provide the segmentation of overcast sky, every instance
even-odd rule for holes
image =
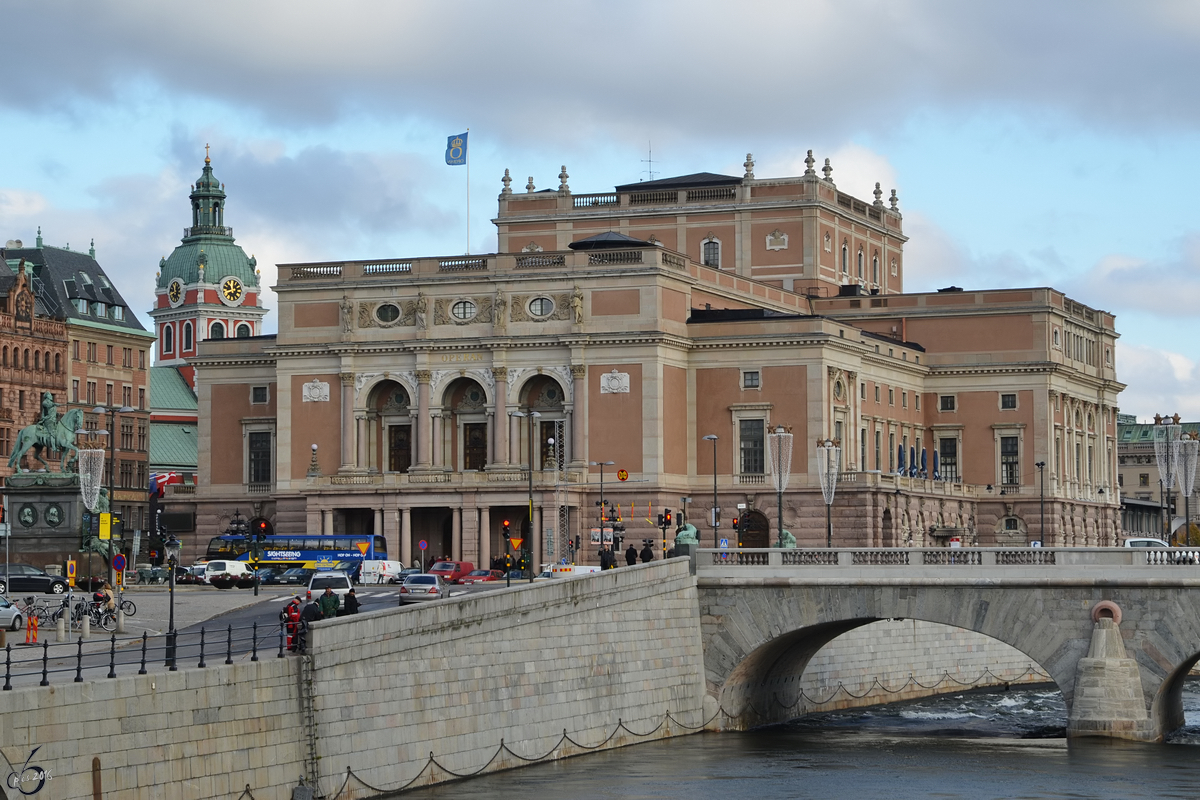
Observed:
[[[173,250],[190,218],[187,196],[210,142],[215,172],[230,194],[226,220],[272,284],[275,264],[306,260],[450,254],[466,249],[466,169],[444,165],[445,136],[471,129],[470,250],[493,251],[495,200],[506,167],[519,191],[531,174],[538,188],[554,187],[564,163],[574,192],[597,192],[648,177],[650,147],[657,177],[707,170],[739,175],[746,152],[754,152],[759,178],[800,174],[806,149],[831,160],[838,188],[868,199],[876,180],[899,194],[907,236],[906,290],[1054,285],[1082,303],[1117,313],[1122,410],[1146,418],[1160,411],[1200,420],[1200,347],[1189,329],[1200,297],[1200,220],[1192,207],[1200,176],[1200,4],[1185,2],[1056,2],[678,0],[524,1],[357,1],[61,2],[5,0],[0,18],[7,44],[0,69],[0,239],[32,241],[40,224],[47,243],[84,250],[94,237],[98,259],[147,325],[158,259]]]

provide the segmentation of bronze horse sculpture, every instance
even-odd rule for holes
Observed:
[[[54,450],[62,452],[61,472],[66,473],[75,471],[68,466],[73,467],[77,462],[77,448],[75,442],[76,431],[83,427],[84,415],[82,409],[71,409],[56,421],[50,436],[39,422],[28,426],[19,431],[13,451],[7,464],[11,468],[17,467],[22,456],[32,447],[34,452],[34,456],[49,472],[49,464],[42,456],[43,450]]]

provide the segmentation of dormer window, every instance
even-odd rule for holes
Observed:
[[[100,302],[92,302],[91,307],[92,315],[102,319],[107,316],[107,309],[105,304]]]
[[[123,321],[125,317],[124,311],[124,307],[120,306],[112,306],[112,319],[119,321]]]
[[[78,313],[82,315],[86,315],[89,314],[89,301],[83,298],[77,298],[72,301]]]

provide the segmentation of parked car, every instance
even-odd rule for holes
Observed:
[[[194,582],[200,584],[206,583],[205,582],[206,561],[205,563],[198,563],[189,568],[190,571],[195,578]]]
[[[1156,547],[1167,548],[1169,545],[1161,539],[1144,537],[1131,537],[1124,540],[1123,546],[1129,548],[1141,548]]]
[[[504,580],[504,570],[486,570],[480,569],[471,571],[458,582],[462,585],[469,585]]]
[[[20,630],[23,624],[23,619],[19,609],[14,605],[5,597],[0,596],[0,627],[15,631]]]
[[[312,599],[314,595],[321,596],[326,588],[330,588],[339,598],[345,596],[353,587],[350,578],[344,571],[322,570],[314,573],[310,578],[307,594],[307,599]]]
[[[429,574],[439,575],[444,578],[447,583],[454,584],[458,583],[461,579],[474,570],[474,566],[471,562],[459,561],[439,561],[432,566],[429,570]]]
[[[508,579],[514,581],[520,580],[524,581],[528,581],[530,577],[530,572],[517,569],[511,569],[508,574]]]
[[[29,565],[19,564],[9,564],[6,575],[0,565],[0,595],[30,592],[41,593],[62,594],[67,592],[68,588],[67,581],[59,576],[52,576],[42,570]]]
[[[1167,551],[1160,556],[1156,554],[1152,556],[1160,563],[1185,564],[1200,564],[1200,550],[1178,548],[1172,547],[1166,542],[1156,538],[1142,537],[1131,537],[1124,540],[1123,546],[1127,548],[1162,548]]]
[[[353,560],[345,560],[336,562],[331,569],[343,572],[347,574],[353,584],[358,584],[361,579],[361,574],[363,561],[359,559]],[[328,569],[323,566],[318,569]]]
[[[316,570],[309,568],[299,567],[295,567],[286,570],[277,577],[273,582],[277,585],[281,585],[306,586]]]
[[[215,576],[228,575],[235,579],[240,579],[251,575],[249,568],[245,562],[236,560],[209,561],[205,568],[205,582],[211,584]]]
[[[423,573],[408,576],[400,590],[399,604],[430,601],[441,599],[449,596],[448,584],[440,574]]]
[[[256,570],[255,573],[259,581],[260,585],[269,585],[273,577],[279,574],[280,570],[274,567],[263,567]]]

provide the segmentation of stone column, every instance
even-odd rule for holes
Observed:
[[[531,536],[530,549],[532,562],[530,568],[536,576],[539,572],[541,564],[544,558],[542,550],[542,530],[543,508],[535,505],[531,525]]]
[[[327,509],[322,512],[323,516],[322,525],[322,533],[325,535],[332,535],[334,532],[334,509]]]
[[[509,415],[509,435],[510,454],[509,463],[514,466],[519,466],[521,463],[521,448],[520,425],[521,418]]]
[[[487,447],[486,465],[490,467],[495,463],[495,415],[493,410],[489,410],[486,414],[488,428]]]
[[[357,436],[356,440],[357,446],[357,453],[356,466],[360,469],[366,469],[368,466],[368,447],[367,424],[367,418],[364,413],[356,417]]]
[[[381,522],[388,551],[388,559],[401,561],[401,545],[399,527],[399,510],[394,507],[394,500],[389,499],[387,507],[380,510],[383,519],[377,521]]]
[[[454,508],[451,510],[452,518],[452,558],[455,560],[462,560],[462,518],[463,512],[461,508]]]
[[[441,412],[435,412],[431,415],[432,435],[432,463],[435,468],[443,467],[444,436],[443,429],[443,417]]]
[[[352,373],[340,373],[341,385],[341,466],[343,470],[351,469],[355,459],[355,437],[353,407],[353,383],[354,377]]]
[[[374,535],[379,536],[384,536],[384,528],[383,517],[384,511],[382,507],[377,507],[374,512]]]
[[[507,413],[507,381],[508,369],[504,367],[494,367],[493,372],[496,383],[494,403],[494,454],[495,460],[500,466],[509,464],[509,440],[505,417]]]
[[[479,509],[480,532],[479,530],[479,562],[476,568],[486,569],[490,568],[491,554],[490,546],[491,538],[490,507],[484,506]]]
[[[411,510],[406,507],[399,509],[400,517],[400,561],[404,567],[409,567],[413,561],[411,534]]]
[[[427,370],[416,370],[416,376],[418,383],[418,409],[416,421],[417,459],[417,466],[427,468],[430,464],[430,447],[431,443],[429,411],[431,371]]]
[[[586,429],[586,365],[571,365],[570,369],[573,381],[572,453],[572,459],[577,464],[584,464],[587,460]]]

